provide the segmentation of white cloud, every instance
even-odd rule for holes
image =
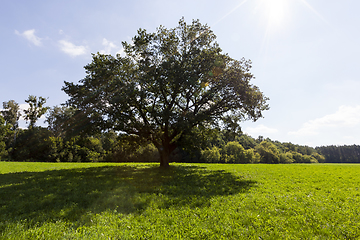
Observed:
[[[108,41],[106,38],[103,38],[102,45],[106,48],[100,51],[101,54],[111,54],[111,50],[115,48],[117,48],[117,44],[116,46],[113,42]]]
[[[71,57],[75,57],[81,55],[83,55],[87,53],[87,47],[83,46],[77,46],[70,42],[66,40],[61,40],[57,42],[59,42],[61,51],[62,51],[67,54],[71,56]]]
[[[27,103],[21,103],[23,104],[19,104],[20,111],[21,110],[27,109],[31,106]]]
[[[35,33],[35,29],[29,29],[31,30],[27,30],[22,33],[20,33],[16,30],[15,29],[15,34],[16,34],[23,37],[29,41],[36,46],[41,46],[42,44],[42,39],[36,36]]]
[[[348,127],[353,127],[360,124],[360,105],[354,107],[350,106],[340,106],[338,110],[334,114],[330,114],[323,117],[311,120],[303,124],[302,128],[297,131],[289,132],[290,135],[305,136],[311,136],[319,134],[320,130],[327,129],[332,128],[330,129]]]
[[[265,125],[261,124],[255,127],[247,127],[245,130],[245,132],[253,136],[260,135],[262,135],[276,133],[278,132],[278,130],[273,128],[267,127]]]
[[[105,48],[102,50],[100,50],[100,53],[103,54],[112,54],[112,51],[115,49],[119,49],[119,47],[115,44],[113,42],[109,41],[105,38],[103,38],[102,44]],[[114,54],[118,54],[123,55],[124,53],[124,49],[122,48],[119,50]]]
[[[27,103],[21,103],[23,104],[19,104],[20,112],[21,110],[21,115],[20,120],[26,121],[24,119],[24,114],[23,110],[25,110],[29,109],[30,105]]]
[[[126,49],[122,48],[117,52],[115,53],[118,54],[122,56],[126,54],[125,51],[125,50]]]

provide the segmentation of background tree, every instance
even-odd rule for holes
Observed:
[[[288,163],[292,163],[296,160],[293,158],[293,154],[291,152],[287,152],[285,153],[281,153],[279,157],[280,163],[284,163],[284,164]]]
[[[81,112],[71,107],[61,106],[55,106],[52,108],[50,108],[47,116],[45,122],[49,123],[48,124],[48,129],[53,132],[55,136],[64,138],[69,139],[83,133],[82,129],[84,129],[88,126],[86,122],[83,121],[87,119],[82,116]]]
[[[9,135],[10,131],[10,126],[12,126],[8,124],[7,125],[5,120],[0,114],[0,160],[1,160],[6,157],[7,157],[6,144],[6,137]]]
[[[325,146],[317,147],[316,150],[323,155],[325,159],[319,159],[319,157],[318,156],[314,156],[319,162],[332,163],[360,163],[360,146],[358,145],[350,145],[336,146],[332,145],[330,146]]]
[[[21,115],[19,104],[17,103],[13,100],[9,100],[8,102],[3,102],[3,109],[5,109],[1,111],[1,113],[3,116],[6,123],[7,124],[11,124],[11,130],[16,130],[18,127],[18,120],[20,119]]]
[[[29,104],[29,108],[26,110],[24,110],[25,116],[25,120],[28,121],[29,121],[29,129],[31,129],[35,126],[36,122],[40,117],[46,113],[49,108],[50,107],[44,107],[45,103],[46,103],[46,99],[42,97],[37,98],[36,96],[30,95],[27,100],[24,101]]]
[[[47,161],[48,149],[49,149],[48,145],[50,144],[45,140],[51,136],[51,132],[45,128],[39,127],[33,127],[30,129],[21,129],[18,133],[17,139],[10,154],[12,160],[17,161],[30,161],[34,162]]]
[[[229,142],[225,145],[223,150],[224,152],[224,159],[226,163],[247,163],[245,155],[245,150],[241,145],[241,144],[235,141],[230,141],[232,142]]]
[[[279,152],[277,148],[272,142],[267,141],[263,141],[258,145],[256,146],[256,150],[260,155],[260,162],[263,163],[275,164],[280,162],[280,157]]]
[[[236,137],[235,140],[241,144],[245,149],[249,149],[254,148],[257,144],[255,139],[250,136],[246,134],[241,134],[241,135]]]
[[[205,149],[201,151],[201,159],[203,162],[212,163],[219,163],[221,158],[220,149],[215,146],[214,147]]]
[[[21,114],[19,104],[17,103],[13,100],[9,100],[8,102],[3,102],[3,109],[5,109],[1,111],[2,116],[3,115],[5,122],[5,124],[10,126],[10,128],[13,132],[14,136],[13,139],[13,143],[11,139],[8,139],[8,145],[13,144],[17,141],[16,140],[17,130],[19,125],[18,124],[19,118],[20,120]]]
[[[83,112],[89,122],[100,129],[112,129],[134,135],[151,141],[158,150],[160,155],[160,166],[169,167],[169,157],[180,141],[196,126],[203,126],[207,128],[218,126],[228,129],[235,129],[242,120],[256,120],[262,116],[262,110],[268,110],[267,99],[257,87],[249,83],[253,76],[250,72],[251,62],[244,59],[235,60],[224,54],[219,46],[215,41],[216,37],[207,25],[203,25],[196,19],[189,26],[182,18],[177,27],[170,29],[160,26],[155,33],[147,33],[144,29],[139,29],[131,44],[123,42],[125,56],[118,55],[114,57],[110,55],[94,54],[92,62],[85,67],[87,75],[77,84],[66,82],[63,89],[70,97],[67,104]]]

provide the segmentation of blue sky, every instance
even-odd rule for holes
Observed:
[[[64,81],[76,82],[85,76],[83,66],[91,62],[91,53],[100,52],[114,54],[122,52],[122,41],[130,41],[140,27],[152,32],[160,25],[170,28],[176,26],[180,18],[184,17],[187,22],[196,19],[208,24],[217,36],[217,41],[224,52],[236,59],[251,59],[253,63],[252,71],[256,78],[253,82],[269,97],[270,110],[264,113],[264,118],[254,122],[243,122],[242,130],[254,137],[261,135],[276,140],[311,146],[353,144],[360,144],[360,72],[360,16],[358,12],[360,8],[360,0],[226,0],[222,1],[188,0],[177,1],[165,0],[102,1],[88,0],[17,1],[3,1],[0,10],[0,32],[1,46],[0,70],[1,74],[0,101],[14,100],[26,109],[25,100],[30,95],[48,97],[47,106],[59,105],[67,100],[67,96],[61,89]],[[21,126],[25,127],[25,122],[21,121]]]

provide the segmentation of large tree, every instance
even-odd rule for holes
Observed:
[[[170,155],[182,138],[190,133],[195,126],[215,127],[238,126],[241,120],[256,120],[262,116],[262,110],[268,110],[267,99],[257,87],[249,83],[254,78],[250,72],[251,62],[245,59],[235,60],[223,53],[217,42],[215,42],[216,36],[207,25],[203,25],[196,19],[189,25],[181,18],[178,26],[170,29],[160,26],[154,34],[140,28],[132,43],[123,42],[125,55],[114,57],[110,55],[94,54],[92,62],[85,67],[87,75],[77,84],[66,82],[63,89],[70,97],[67,104],[83,112],[91,124],[105,130],[112,129],[147,139],[155,145],[160,154],[160,166],[168,167]]]

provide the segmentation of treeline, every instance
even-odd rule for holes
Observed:
[[[326,146],[316,147],[316,150],[322,154],[325,158],[326,163],[360,163],[360,146],[358,145],[352,145],[336,146],[332,145],[330,146]]]
[[[158,152],[154,145],[133,136],[128,136],[111,132],[103,133],[92,136],[85,136],[81,135],[68,138],[57,136],[50,129],[36,126],[30,129],[19,129],[14,137],[14,132],[10,131],[3,139],[2,143],[1,160],[10,161],[75,162],[158,162],[159,156]],[[313,148],[287,143],[274,142],[269,139],[262,140],[253,138],[247,135],[236,136],[232,141],[226,141],[223,131],[219,131],[216,144],[212,143],[210,138],[208,139],[210,144],[206,148],[186,145],[179,146],[172,156],[173,161],[180,162],[226,163],[311,163],[324,162],[324,157]]]
[[[53,132],[46,128],[40,127],[34,127],[30,129],[20,129],[16,134],[16,140],[7,138],[5,151],[3,152],[1,160],[14,161],[49,162],[115,162],[138,161],[158,161],[155,149],[150,145],[141,144],[135,142],[131,144],[132,139],[123,139],[114,132],[105,133],[94,136],[76,136],[69,138],[55,136]]]
[[[281,163],[285,164],[292,163],[322,163],[326,159],[322,155],[318,153],[316,149],[306,146],[302,146],[290,143],[282,143],[278,141],[273,141],[269,138],[265,139],[260,136],[256,139],[244,134],[237,135],[229,138],[230,133],[226,131],[220,131],[219,134],[220,138],[209,146],[200,150],[200,162],[217,163],[259,163],[276,164]],[[194,158],[196,162],[198,159]]]
[[[112,131],[104,132],[96,131],[89,120],[83,116],[81,112],[66,106],[45,107],[46,99],[41,97],[30,96],[26,101],[29,105],[29,109],[21,111],[18,104],[13,100],[3,103],[3,109],[0,116],[0,161],[32,161],[57,162],[158,162],[159,154],[155,146],[146,140]],[[238,134],[230,130],[195,128],[184,139],[180,139],[178,147],[172,154],[171,159],[177,162],[231,163],[267,163],[271,164],[284,163],[306,163],[339,162],[331,159],[343,159],[340,162],[349,162],[347,157],[339,157],[335,154],[344,154],[343,150],[331,151],[332,147],[323,147],[315,149],[308,146],[302,146],[290,143],[283,143],[269,139],[265,139],[261,136],[255,139],[245,134]],[[36,121],[46,113],[47,128],[35,126]],[[17,122],[22,114],[28,123],[28,129],[20,129]],[[351,152],[354,160],[359,151],[359,147],[356,152]]]
[[[105,132],[96,131],[81,113],[76,110],[65,106],[45,107],[46,98],[30,96],[26,101],[30,106],[28,110],[21,111],[18,104],[13,100],[3,103],[3,109],[0,119],[0,160],[13,161],[73,162],[158,162],[159,154],[155,146],[143,139],[111,131]],[[234,163],[311,163],[324,162],[324,158],[316,149],[306,146],[301,146],[290,143],[282,143],[260,137],[256,139],[244,134],[237,134],[228,130],[194,128],[190,134],[179,142],[180,144],[171,156],[172,160],[178,162]],[[22,129],[18,128],[18,121],[22,113],[28,122],[28,129]],[[35,126],[36,121],[46,113],[47,128]]]

